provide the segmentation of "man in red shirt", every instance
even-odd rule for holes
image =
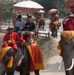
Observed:
[[[7,30],[8,31],[5,35],[3,40],[3,44],[2,47],[5,47],[10,46],[15,50],[19,49],[17,47],[16,40],[17,40],[22,43],[24,43],[26,41],[24,40],[20,37],[19,36],[16,32],[13,32],[14,27],[13,29],[13,27],[8,27]]]

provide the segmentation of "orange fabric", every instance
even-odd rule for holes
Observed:
[[[28,45],[25,41],[25,45],[27,48],[31,57],[30,60],[30,71],[41,70],[39,69],[44,69],[43,60],[41,51],[37,43],[33,41],[31,42],[34,42],[30,44],[32,45]]]
[[[43,62],[42,54],[40,49],[37,43],[35,42],[30,45],[33,58],[33,59],[35,70],[44,69]],[[32,70],[31,66],[30,67]],[[32,63],[31,64],[32,66]]]
[[[1,61],[3,57],[4,57],[7,52],[11,47],[6,47],[4,48],[0,48],[0,61]]]
[[[74,37],[74,31],[63,31],[61,34],[61,35],[65,41],[68,41]]]

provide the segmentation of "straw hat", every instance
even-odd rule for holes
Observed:
[[[6,28],[7,31],[12,30],[14,30],[14,26],[8,26],[7,30]]]

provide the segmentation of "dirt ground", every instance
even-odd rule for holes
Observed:
[[[39,37],[37,40],[38,43],[42,51],[43,55],[44,62],[48,62],[47,61],[49,58],[58,54],[59,56],[59,51],[57,49],[57,45],[58,41],[57,41],[52,38],[48,39],[47,37]],[[5,33],[0,33],[0,48],[2,44],[3,37]]]

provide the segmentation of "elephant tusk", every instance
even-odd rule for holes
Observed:
[[[60,70],[63,63],[63,60],[62,60],[58,68]]]
[[[22,55],[17,65],[18,66],[21,64],[22,60],[24,57],[23,55]]]
[[[71,67],[67,69],[66,70],[66,71],[70,71],[73,67],[74,63],[74,59],[73,57]]]

